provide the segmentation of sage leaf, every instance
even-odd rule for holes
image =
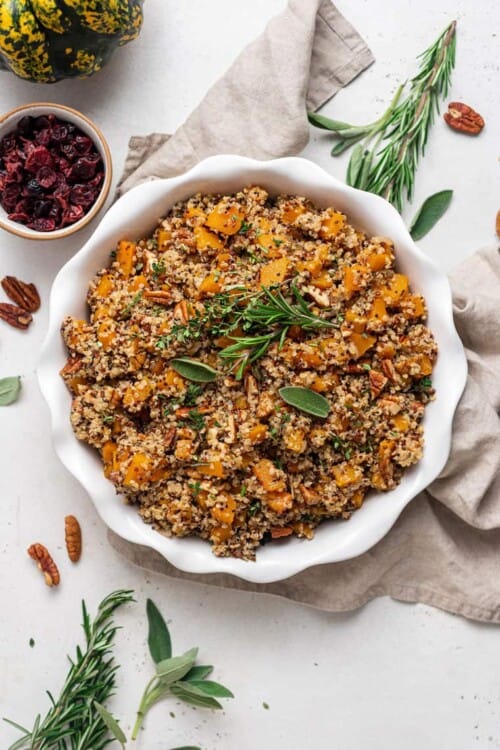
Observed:
[[[356,186],[357,180],[363,164],[364,150],[362,145],[358,144],[353,150],[349,162],[346,175],[346,183],[351,186]]]
[[[148,597],[146,607],[149,628],[148,637],[148,644],[151,656],[155,664],[171,658],[172,652],[170,633],[163,617],[152,600]]]
[[[16,402],[21,391],[21,383],[19,375],[0,379],[0,406],[6,406]]]
[[[410,225],[409,232],[414,240],[419,240],[425,236],[434,226],[444,214],[449,207],[453,194],[453,190],[443,190],[430,196],[425,200]]]
[[[171,684],[181,679],[187,674],[194,664],[198,652],[198,648],[193,648],[183,654],[183,655],[166,659],[156,664],[156,670],[157,676],[161,679],[162,685]]]
[[[205,383],[215,381],[219,373],[213,368],[197,360],[185,357],[170,360],[170,364],[175,371],[183,377],[194,382],[200,382]]]
[[[299,386],[287,386],[279,389],[279,394],[284,401],[290,405],[304,412],[318,417],[325,418],[328,416],[330,409],[329,403],[325,397],[307,388]]]
[[[209,665],[194,665],[189,671],[182,679],[185,681],[198,680],[202,680],[210,674],[213,670],[213,666]]]
[[[311,124],[319,128],[324,129],[335,132],[340,130],[351,129],[352,125],[348,123],[334,120],[322,115],[312,112],[308,112],[308,119]]]
[[[232,692],[224,686],[214,681],[205,680],[193,680],[189,681],[189,684],[197,688],[207,695],[214,697],[229,698],[233,698],[234,696]]]
[[[125,748],[127,740],[125,735],[118,723],[107,709],[98,702],[94,700],[93,705],[100,716],[115,739],[121,744],[122,748]]]
[[[222,709],[222,705],[214,698],[207,695],[197,687],[193,687],[190,682],[175,682],[170,689],[171,693],[181,700],[192,705],[201,707],[217,709]]]

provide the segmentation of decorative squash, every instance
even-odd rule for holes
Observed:
[[[36,82],[47,83],[70,77],[88,77],[102,68],[110,58],[115,48],[137,37],[142,25],[142,0],[0,0],[0,69],[9,70],[19,77]]]

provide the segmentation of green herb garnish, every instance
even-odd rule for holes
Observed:
[[[450,205],[453,194],[453,190],[444,190],[428,197],[423,203],[410,225],[409,231],[413,239],[417,241],[421,239],[430,231],[443,215]]]
[[[248,232],[252,227],[252,223],[248,223],[245,221],[243,221],[239,230],[240,235],[241,234],[244,234]]]
[[[148,598],[147,607],[147,614],[149,627],[148,642],[150,653],[155,665],[155,674],[147,684],[138,709],[136,721],[132,733],[132,739],[135,740],[149,710],[158,702],[169,696],[173,696],[189,704],[214,709],[221,709],[223,705],[216,699],[235,697],[224,685],[206,679],[214,667],[207,665],[195,665],[198,649],[192,648],[181,656],[173,657],[170,633],[163,617],[153,602]]]
[[[19,376],[15,376],[11,377],[7,377],[0,379],[0,406],[6,406],[12,404],[18,400],[21,390],[21,381]]]
[[[317,417],[326,418],[330,411],[330,405],[326,398],[318,393],[307,388],[299,386],[287,386],[279,389],[279,394],[284,401],[290,405],[306,413]]]
[[[333,157],[355,145],[348,166],[346,180],[350,185],[382,196],[388,200],[401,212],[405,198],[411,201],[418,162],[423,155],[428,138],[430,128],[439,109],[440,100],[447,95],[455,60],[456,36],[456,23],[454,20],[438,38],[435,43],[419,56],[421,66],[416,76],[409,81],[409,91],[403,99],[404,84],[399,87],[388,109],[379,119],[365,126],[355,126],[311,113],[308,118],[314,126],[332,131],[337,141],[332,151]]]
[[[141,299],[143,294],[142,289],[136,293],[132,299],[125,307],[121,312],[120,317],[121,320],[124,320],[130,317],[131,312],[134,307],[138,304]]]
[[[94,621],[90,619],[84,602],[82,602],[83,622],[86,643],[83,649],[78,647],[64,684],[57,699],[48,693],[52,705],[45,717],[37,716],[31,731],[9,720],[5,720],[23,732],[23,736],[10,746],[9,750],[71,750],[104,750],[110,743],[110,729],[109,720],[103,718],[102,706],[114,691],[116,669],[112,655],[112,646],[117,629],[112,620],[115,610],[124,604],[132,601],[132,591],[120,590],[111,594],[100,603]]]
[[[200,361],[186,357],[171,359],[170,364],[173,369],[183,377],[191,381],[205,383],[215,381],[219,373],[215,369]]]
[[[182,423],[196,431],[199,432],[205,428],[205,416],[196,409],[190,410],[186,419]]]

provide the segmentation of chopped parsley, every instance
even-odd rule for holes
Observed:
[[[259,511],[261,506],[259,501],[255,501],[249,506],[248,511],[247,510],[249,516],[253,516]]]
[[[156,281],[161,276],[165,275],[167,270],[165,262],[161,259],[160,261],[152,263],[153,279]]]
[[[244,234],[248,232],[252,227],[252,223],[248,223],[245,221],[243,221],[239,230],[240,235],[241,234]]]

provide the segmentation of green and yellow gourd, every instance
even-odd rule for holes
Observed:
[[[143,0],[0,0],[0,69],[8,70],[20,77],[31,81],[47,83],[70,77],[88,77],[104,66],[116,48],[136,38],[140,31],[143,17],[142,10]]]

